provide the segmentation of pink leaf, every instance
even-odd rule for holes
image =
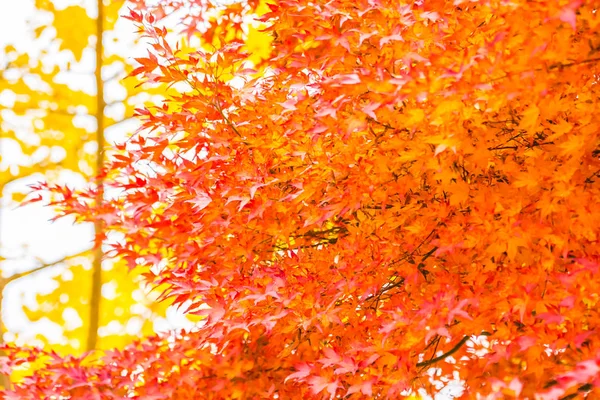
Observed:
[[[338,75],[338,77],[337,81],[341,84],[349,85],[353,84],[357,84],[361,82],[361,80],[358,74],[347,74],[345,75]]]
[[[309,383],[311,386],[311,390],[315,395],[326,389],[328,393],[330,393],[333,398],[337,390],[338,385],[338,381],[331,382],[326,378],[318,376],[314,376],[309,379]]]
[[[568,7],[564,7],[561,11],[559,15],[559,19],[563,22],[567,23],[571,26],[573,30],[576,30],[576,14],[574,10],[572,8]]]
[[[424,20],[428,20],[432,22],[434,22],[440,18],[439,14],[436,12],[424,12],[420,14],[420,17]]]
[[[329,348],[324,348],[323,351],[325,357],[318,360],[319,362],[323,364],[324,367],[328,367],[337,364],[341,361],[341,358],[333,349]]]
[[[445,144],[441,144],[437,146],[434,155],[434,157],[438,155],[447,149],[447,145]]]
[[[559,306],[569,308],[569,309],[573,308],[573,307],[575,303],[575,296],[569,296],[565,298],[559,303]]]
[[[536,338],[528,336],[520,336],[516,341],[520,348],[520,351],[524,351],[531,347],[535,345],[537,341]]]
[[[299,380],[306,377],[310,375],[311,370],[311,366],[307,363],[303,363],[295,365],[297,372],[291,374],[286,377],[284,382],[286,382],[291,379],[295,380]]]
[[[523,385],[518,378],[513,378],[511,382],[509,383],[508,388],[514,392],[515,396],[519,396],[523,388]]]

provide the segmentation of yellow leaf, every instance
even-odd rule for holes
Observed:
[[[425,118],[425,114],[423,110],[419,109],[413,109],[408,112],[408,118],[406,122],[409,126],[409,127],[414,124],[418,124],[422,122]]]
[[[514,183],[514,187],[520,188],[524,187],[531,190],[539,186],[539,180],[538,176],[531,171],[521,173],[517,174],[517,178]]]
[[[571,131],[573,127],[574,126],[562,118],[559,123],[554,125],[551,125],[550,128],[554,133],[558,135],[562,135],[566,133]]]
[[[56,30],[56,35],[61,41],[61,49],[66,49],[71,51],[74,56],[76,61],[80,61],[82,56],[83,51],[88,45],[90,37],[94,34],[95,25],[94,20],[90,18],[84,8],[77,6],[71,6],[64,9],[54,11],[54,23],[53,25]]]
[[[467,201],[469,198],[469,193],[470,187],[466,182],[460,181],[453,185],[452,186],[452,193],[450,197],[450,203],[452,206],[456,206]]]
[[[277,4],[273,1],[269,2],[270,1],[260,1],[258,6],[255,11],[255,12],[257,16],[261,16],[269,12],[270,10],[270,8],[268,6],[268,4]]]
[[[32,375],[36,371],[43,368],[47,363],[49,361],[48,357],[42,357],[30,362],[26,362],[13,369],[11,372],[10,378],[11,382],[15,383],[19,383],[23,381],[27,377]]]
[[[17,202],[18,203],[22,202],[27,196],[27,194],[25,194],[17,192],[13,192],[11,195],[13,201]]]
[[[105,1],[104,9],[105,21],[105,29],[109,30],[113,29],[115,24],[119,18],[120,12],[124,5],[124,0],[111,0],[107,6]]]
[[[447,100],[449,101],[444,101],[439,104],[436,108],[431,117],[433,125],[442,125],[444,122],[444,120],[447,115],[460,110],[464,104],[460,101],[456,100]]]
[[[272,36],[270,34],[259,31],[264,28],[264,24],[257,27],[250,25],[248,31],[246,42],[246,46],[247,50],[250,55],[249,59],[256,65],[262,60],[266,59],[271,54],[271,44],[273,40]]]
[[[581,136],[571,135],[568,139],[559,145],[558,147],[562,149],[561,155],[568,155],[576,155],[584,146],[585,142],[585,138]]]

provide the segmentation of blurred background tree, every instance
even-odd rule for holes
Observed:
[[[135,62],[132,56],[137,44],[133,26],[118,17],[125,5],[125,0],[54,1],[42,0],[17,2],[0,0],[3,19],[0,34],[0,216],[0,305],[1,309],[0,340],[47,346],[62,354],[75,354],[89,350],[121,347],[136,337],[154,333],[156,321],[163,321],[169,304],[154,302],[143,286],[138,275],[129,274],[126,265],[110,260],[103,260],[102,248],[93,249],[93,236],[105,234],[110,238],[112,232],[102,232],[102,226],[71,226],[65,219],[49,225],[52,212],[36,203],[16,207],[28,200],[28,186],[42,180],[66,184],[77,187],[94,178],[103,165],[108,145],[136,129],[138,125],[131,117],[135,108],[149,102],[158,103],[165,88],[137,87],[136,80],[122,80]]]

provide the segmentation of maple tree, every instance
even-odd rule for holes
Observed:
[[[106,186],[121,189],[122,196],[95,206],[96,186],[74,193],[59,186],[39,186],[61,196],[62,213],[101,222],[125,238],[111,244],[113,253],[190,314],[205,317],[201,329],[150,337],[99,358],[62,358],[42,350],[5,346],[4,371],[20,363],[43,359],[46,365],[5,393],[10,400],[58,395],[68,398],[398,398],[420,389],[434,394],[440,387],[431,377],[460,377],[466,398],[566,399],[600,394],[599,274],[599,212],[598,68],[600,45],[597,1],[439,1],[335,0],[327,1],[283,0],[273,4],[253,0],[225,5],[202,1],[164,0],[152,8],[141,1],[131,2],[130,18],[153,45],[132,74],[150,83],[175,85],[179,91],[155,106],[137,110],[143,128],[117,148],[104,177]],[[203,38],[204,47],[192,50],[174,43],[160,23],[170,14],[182,19],[182,36]],[[271,52],[252,59],[246,44],[248,19],[254,19]]]
[[[136,82],[119,80],[132,70],[132,60],[121,48],[129,48],[136,37],[118,37],[124,26],[117,25],[119,15],[125,4],[124,0],[103,1],[99,16],[93,16],[82,2],[61,6],[51,1],[37,1],[27,22],[26,37],[14,36],[2,50],[4,64],[0,75],[0,97],[1,149],[0,188],[4,207],[11,208],[26,201],[27,184],[42,176],[49,182],[77,182],[76,177],[92,178],[104,163],[104,137],[117,137],[122,126],[131,121],[134,108],[164,92],[164,87],[151,90],[135,88]],[[19,301],[6,293],[5,288],[14,283],[29,294],[34,291],[23,278],[32,278],[43,270],[53,270],[53,280],[36,286],[55,288],[46,293],[37,295],[37,307],[21,304],[22,311],[30,321],[47,320],[39,326],[30,325],[24,335],[6,328],[5,320],[0,322],[0,343],[7,332],[9,341],[24,342],[22,336],[30,336],[37,331],[41,342],[61,354],[78,354],[94,348],[107,349],[124,346],[140,333],[146,335],[154,332],[153,325],[156,317],[164,315],[169,303],[157,304],[144,291],[138,275],[128,274],[124,263],[105,262],[101,267],[102,248],[83,250],[51,261],[41,260],[29,269],[10,272],[10,266],[37,255],[35,249],[24,249],[18,259],[7,255],[12,250],[3,242],[0,287],[0,295],[13,309],[18,307]],[[64,336],[60,344],[48,338],[47,327],[52,324],[61,328]],[[100,296],[103,285],[108,291],[109,296]],[[95,41],[99,31],[105,41]],[[0,376],[5,387],[5,376]]]

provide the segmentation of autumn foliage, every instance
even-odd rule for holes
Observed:
[[[3,369],[41,357],[47,365],[8,391],[8,399],[37,399],[56,394],[75,399],[210,399],[399,398],[421,389],[433,394],[440,388],[429,376],[460,378],[466,398],[568,399],[600,396],[600,309],[599,104],[600,18],[597,1],[506,1],[284,0],[267,4],[255,0],[223,6],[197,1],[164,1],[154,9],[134,1],[129,15],[153,44],[132,75],[151,83],[175,85],[179,92],[159,105],[136,111],[144,127],[113,153],[105,175],[106,187],[120,194],[95,207],[96,187],[77,194],[54,186],[62,212],[87,220],[101,219],[108,230],[123,233],[124,240],[112,244],[112,255],[126,260],[132,269],[142,269],[148,282],[191,314],[203,316],[203,325],[194,331],[144,339],[126,349],[80,359],[60,357],[34,349],[9,348]],[[249,18],[259,24],[270,51],[258,58],[246,45]],[[162,26],[163,16],[179,15],[183,32],[173,39]],[[191,49],[178,43],[201,36],[204,47]]]

